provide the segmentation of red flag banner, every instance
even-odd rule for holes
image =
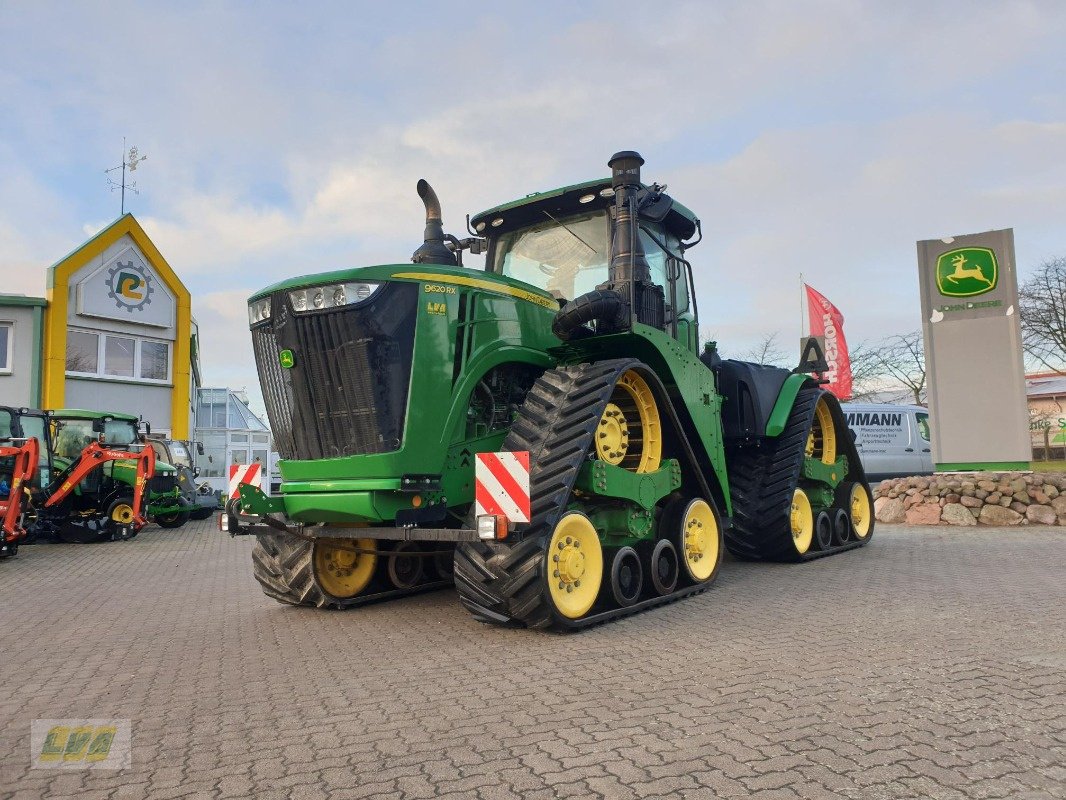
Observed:
[[[848,400],[852,394],[852,375],[849,355],[843,328],[844,318],[839,309],[817,291],[804,283],[807,294],[810,334],[814,336],[825,336],[825,357],[830,369],[822,376],[830,382],[826,388],[841,400]]]

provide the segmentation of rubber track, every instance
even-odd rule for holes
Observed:
[[[410,589],[390,589],[361,594],[349,599],[334,598],[323,591],[315,579],[313,569],[313,544],[307,540],[284,534],[263,533],[256,536],[256,544],[253,549],[253,573],[265,594],[282,603],[323,608],[344,609],[451,586],[451,580],[430,580]]]
[[[728,454],[727,463],[733,511],[733,525],[725,531],[726,546],[734,556],[750,560],[785,561],[807,561],[863,546],[873,537],[873,524],[866,539],[850,541],[824,550],[810,550],[804,555],[796,554],[789,525],[789,511],[793,494],[798,484],[808,435],[813,423],[815,407],[824,390],[809,386],[800,390],[782,435],[758,447]],[[839,448],[848,457],[849,473],[848,480],[862,483],[869,490],[860,462],[838,404],[830,401]]]
[[[551,626],[571,630],[594,625],[706,590],[708,583],[683,588],[665,596],[647,599],[627,608],[609,609],[573,621],[557,616],[550,607],[542,572],[543,556],[555,524],[565,510],[579,470],[590,449],[597,424],[620,376],[629,369],[637,368],[653,385],[659,382],[641,362],[630,359],[616,359],[549,370],[534,384],[502,447],[507,451],[526,450],[530,451],[531,522],[522,539],[514,544],[495,542],[462,543],[456,548],[455,583],[461,603],[479,620],[497,624],[542,628]],[[679,436],[684,436],[669,404],[659,410],[667,415]]]

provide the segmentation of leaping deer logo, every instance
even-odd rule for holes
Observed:
[[[986,277],[979,264],[971,267],[965,266],[967,260],[964,254],[960,253],[950,260],[955,270],[951,273],[944,276],[954,284],[958,284],[960,279],[971,278],[984,282],[990,287],[994,284]]]

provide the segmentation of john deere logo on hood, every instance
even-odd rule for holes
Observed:
[[[952,250],[940,255],[937,262],[936,277],[938,290],[942,295],[950,297],[970,297],[986,293],[996,288],[998,281],[998,265],[994,252],[989,248],[970,247]]]

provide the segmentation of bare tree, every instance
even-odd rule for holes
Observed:
[[[1046,368],[1061,374],[1066,366],[1066,257],[1059,257],[1045,262],[1038,267],[1034,275],[1021,286],[1019,294],[1023,344],[1026,354],[1034,361]]]
[[[868,400],[885,389],[884,371],[880,364],[877,346],[865,341],[849,346],[849,354],[852,377],[852,395],[850,399],[855,401]]]
[[[877,343],[863,342],[852,348],[850,353],[852,370],[854,399],[867,399],[876,394],[882,394],[897,387],[916,404],[921,405],[925,401],[926,379],[923,340],[920,330],[908,333],[889,337]]]
[[[758,345],[741,355],[739,359],[762,364],[783,367],[791,367],[798,363],[798,356],[792,365],[788,363],[788,359],[779,342],[779,331],[774,331],[761,339]]]

